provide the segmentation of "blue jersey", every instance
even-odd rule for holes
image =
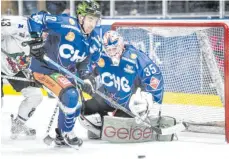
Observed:
[[[161,104],[163,96],[164,90],[164,83],[162,74],[160,70],[156,64],[144,53],[142,51],[138,50],[131,45],[125,45],[125,51],[124,51],[120,61],[119,66],[113,66],[110,58],[106,54],[102,54],[101,57],[97,63],[97,67],[96,68],[99,75],[102,83],[104,87],[104,93],[113,98],[117,102],[123,106],[128,108],[129,99],[136,89],[136,87],[141,87],[143,91],[150,92],[154,98],[154,101]]]
[[[68,69],[73,66],[77,63],[82,62],[86,57],[90,55],[91,62],[95,62],[99,59],[102,46],[101,42],[98,35],[93,30],[90,35],[86,35],[81,32],[80,26],[77,19],[69,16],[70,15],[64,14],[56,16],[47,14],[48,13],[40,12],[39,13],[31,15],[31,18],[28,19],[29,33],[34,33],[41,36],[42,32],[45,31],[52,35],[56,35],[59,39],[58,48],[47,52],[47,56],[62,66]],[[30,67],[32,71],[47,74],[51,72],[50,69],[56,69],[51,66],[45,66],[35,59],[33,59],[31,67]],[[47,45],[46,48],[47,51]]]

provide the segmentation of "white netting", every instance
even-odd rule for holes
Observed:
[[[117,27],[116,30],[123,36],[125,41],[144,51],[154,62],[158,64],[164,76],[165,90],[165,94],[163,102],[162,113],[165,115],[170,115],[187,122],[196,123],[215,123],[222,126],[225,121],[224,100],[224,33],[225,35],[224,27],[192,27],[188,26],[176,27],[169,27],[147,26],[136,27],[130,25],[129,27]]]

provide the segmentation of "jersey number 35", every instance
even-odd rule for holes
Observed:
[[[147,77],[153,75],[151,74],[155,74],[157,71],[153,64],[148,65],[145,69],[144,67],[144,72]]]

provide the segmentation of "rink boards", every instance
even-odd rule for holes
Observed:
[[[219,107],[223,107],[223,106],[220,100],[220,97],[215,95],[211,95],[195,94],[179,93],[165,92],[163,102],[163,104],[174,104],[187,105],[204,106]],[[11,85],[7,84],[6,83],[3,87],[4,93],[6,95],[21,95],[21,93],[17,92],[13,89]],[[43,89],[41,89],[42,92],[44,96],[47,96],[47,92]],[[85,95],[85,98],[91,98],[87,95]]]

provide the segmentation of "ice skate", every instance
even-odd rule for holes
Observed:
[[[81,139],[77,137],[76,136],[73,131],[69,132],[65,132],[61,134],[58,128],[56,128],[55,131],[56,131],[56,135],[55,142],[56,146],[61,147],[67,147],[65,146],[70,147],[68,146],[75,148],[76,148],[80,147],[83,143],[82,139]]]
[[[27,127],[24,122],[23,122],[17,118],[14,119],[14,117],[11,113],[11,123],[12,121],[11,130],[11,139],[15,139],[19,137],[20,136],[25,136],[35,138],[36,136],[36,130],[31,128]]]
[[[83,144],[83,140],[77,137],[73,131],[69,132],[65,132],[64,131],[63,136],[65,143],[71,147],[75,147],[75,148],[79,147]]]
[[[62,133],[62,135],[66,144],[71,147],[77,149],[83,144],[83,140],[77,137],[76,136],[74,132],[72,131],[68,132],[66,132]]]
[[[58,128],[55,129],[56,135],[55,142],[56,146],[60,146],[60,147],[64,146],[68,146],[65,142],[63,137],[60,132]]]

